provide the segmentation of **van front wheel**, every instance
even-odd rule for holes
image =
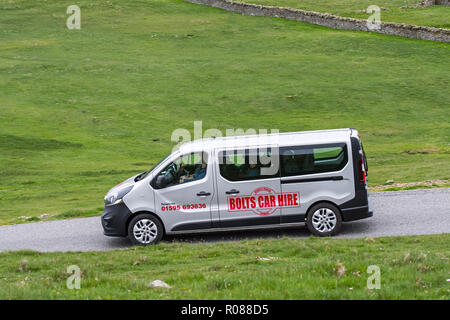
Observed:
[[[335,206],[329,203],[320,203],[313,206],[308,212],[307,217],[306,224],[308,228],[311,233],[317,236],[329,236],[336,235],[339,231],[342,224],[342,220],[341,215],[339,209]]]
[[[136,245],[143,245],[143,246],[157,243],[162,239],[163,233],[163,228],[161,222],[151,214],[139,214],[130,221],[128,228],[128,236],[132,243]]]

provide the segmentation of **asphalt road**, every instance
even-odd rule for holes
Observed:
[[[338,237],[348,238],[431,234],[450,233],[450,187],[441,189],[435,189],[371,193],[369,197],[374,211],[374,217],[344,224]],[[13,225],[0,227],[0,251],[12,250],[29,249],[45,252],[60,251],[98,251],[130,247],[131,245],[128,239],[107,237],[103,235],[100,217],[92,217]],[[284,236],[295,237],[307,237],[311,235],[305,227],[276,230],[227,232],[218,234],[203,234],[166,237],[165,241],[211,242],[224,241],[234,241],[249,238],[275,238]]]

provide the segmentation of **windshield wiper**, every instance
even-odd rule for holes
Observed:
[[[136,182],[140,181],[146,174],[148,172],[146,171],[142,173],[137,176],[136,177],[134,180]]]

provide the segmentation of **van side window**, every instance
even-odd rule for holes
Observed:
[[[264,179],[279,177],[279,160],[278,151],[272,155],[272,149],[269,147],[267,148],[244,149],[238,150],[225,150],[219,152],[219,167],[221,176],[230,181],[239,181]]]
[[[157,189],[160,189],[176,185],[190,182],[202,179],[206,176],[207,164],[207,154],[202,152],[192,153],[183,155],[169,164],[156,176],[152,182],[152,186]]]
[[[347,149],[346,144],[331,144],[333,145],[315,146],[300,146],[284,147],[280,149],[281,158],[282,176],[291,176],[311,174],[329,172],[338,171],[344,168],[348,161]]]

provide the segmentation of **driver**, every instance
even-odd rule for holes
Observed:
[[[180,183],[188,182],[193,181],[199,180],[205,177],[206,173],[206,164],[203,160],[202,163],[200,166],[198,166],[193,175],[185,176],[180,177]]]

